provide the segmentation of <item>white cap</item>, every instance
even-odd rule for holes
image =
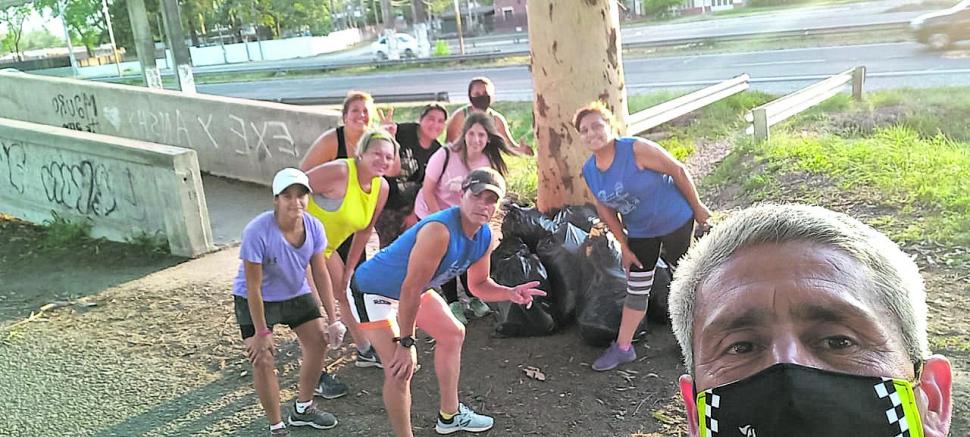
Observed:
[[[299,169],[293,168],[284,168],[275,175],[272,186],[274,196],[278,195],[290,186],[296,184],[302,185],[312,192],[307,175]]]

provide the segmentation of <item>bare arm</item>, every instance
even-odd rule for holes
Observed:
[[[317,194],[322,194],[330,198],[342,198],[346,193],[347,179],[349,176],[349,170],[347,164],[342,160],[337,160],[324,163],[305,171],[308,177],[312,191]]]
[[[446,134],[446,143],[450,144],[456,141],[461,135],[465,118],[463,109],[460,108],[452,113],[447,125]]]
[[[304,157],[299,166],[300,170],[305,172],[324,163],[336,159],[337,147],[338,146],[336,129],[330,129],[317,138],[311,146]]]
[[[700,224],[705,224],[710,216],[710,212],[701,200],[691,177],[685,166],[657,143],[642,139],[638,139],[634,144],[634,151],[637,163],[639,167],[670,175],[678,189],[687,201],[693,211],[695,220]]]
[[[628,271],[631,265],[636,265],[641,268],[643,268],[642,264],[629,247],[625,229],[616,211],[598,200],[596,202],[596,208],[598,216],[606,223],[607,227],[619,243],[621,251],[621,261],[624,269]]]
[[[507,300],[519,304],[531,305],[533,296],[543,296],[547,293],[535,289],[539,282],[535,281],[511,287],[503,286],[494,282],[490,276],[490,255],[498,243],[496,235],[492,233],[492,241],[488,250],[480,259],[470,266],[467,272],[468,278],[469,291],[477,297],[485,301],[494,302]]]
[[[429,214],[441,210],[442,208],[438,202],[434,192],[438,186],[440,176],[444,173],[443,168],[439,170],[436,168],[432,169],[430,165],[425,169],[425,174],[420,191],[420,194],[423,198],[428,208]],[[438,153],[448,153],[441,148]],[[442,168],[445,164],[442,161]]]
[[[345,265],[344,270],[343,281],[338,292],[343,292],[348,285],[356,267],[356,261],[360,258],[366,247],[367,242],[372,234],[375,224],[385,205],[388,197],[389,189],[389,185],[386,179],[380,178],[381,183],[379,196],[374,213],[370,222],[367,227],[354,233],[351,245]]]
[[[529,145],[524,143],[524,138],[519,141],[513,140],[512,134],[507,120],[503,115],[496,112],[494,119],[498,130],[500,134],[506,142],[511,150],[522,156],[530,156],[534,155],[534,151]]]
[[[439,265],[440,261],[447,252],[450,234],[446,226],[442,223],[432,222],[423,226],[418,233],[409,258],[407,274],[402,284],[399,304],[398,321],[401,331],[400,336],[414,336],[416,315],[420,304],[421,294],[425,291]]]
[[[316,297],[317,303],[322,305],[327,316],[327,320],[331,323],[338,320],[335,313],[335,309],[333,291],[329,273],[326,266],[326,260],[322,251],[313,255],[310,260],[310,269],[317,292],[318,297]]]
[[[244,267],[247,291],[247,300],[252,321],[257,333],[261,332],[267,329],[267,324],[265,319],[264,306],[261,292],[262,274],[262,265],[248,261],[244,261]]]

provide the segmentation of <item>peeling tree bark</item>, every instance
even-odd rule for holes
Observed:
[[[570,120],[577,109],[594,100],[601,100],[614,112],[620,125],[624,127],[627,114],[626,90],[623,76],[618,11],[615,0],[585,0],[581,1],[543,0],[529,0],[527,4],[529,20],[528,24],[534,92],[534,118],[535,133],[538,144],[538,208],[545,212],[566,205],[587,203],[593,200],[581,175],[581,167],[589,155]]]

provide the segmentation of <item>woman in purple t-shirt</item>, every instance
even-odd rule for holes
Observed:
[[[240,251],[241,266],[233,285],[234,311],[249,358],[253,366],[254,385],[270,424],[271,436],[288,435],[281,416],[279,385],[275,372],[273,325],[281,323],[292,329],[299,339],[302,357],[297,399],[289,414],[288,423],[293,426],[311,426],[322,430],[336,426],[336,417],[313,406],[314,391],[323,365],[327,343],[323,333],[320,310],[321,303],[329,319],[333,321],[326,334],[331,338],[340,338],[346,328],[336,318],[331,284],[324,257],[327,240],[322,224],[306,212],[310,189],[308,177],[298,169],[286,168],[277,173],[273,180],[274,210],[263,213],[252,220],[244,229]],[[321,297],[310,290],[306,273],[309,266]]]
[[[483,167],[490,167],[504,176],[508,169],[502,154],[514,154],[495,127],[492,117],[484,113],[474,112],[466,116],[462,134],[457,141],[438,150],[429,160],[421,190],[415,204],[415,214],[419,220],[438,211],[458,205],[462,194],[461,187],[462,182],[471,171]],[[464,324],[467,320],[464,313],[465,309],[458,297],[457,285],[459,280],[457,278],[444,284],[441,288],[444,296],[456,318]],[[490,313],[489,307],[479,299],[470,296],[469,307],[477,318]],[[461,275],[460,280],[467,291],[467,275]]]

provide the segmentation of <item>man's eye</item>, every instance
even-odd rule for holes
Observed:
[[[823,338],[823,346],[828,349],[837,350],[841,350],[846,349],[855,345],[855,342],[847,337],[843,336],[834,336],[830,337]]]
[[[736,355],[749,353],[753,351],[754,347],[753,343],[749,342],[738,342],[729,346],[727,352],[730,354]]]

